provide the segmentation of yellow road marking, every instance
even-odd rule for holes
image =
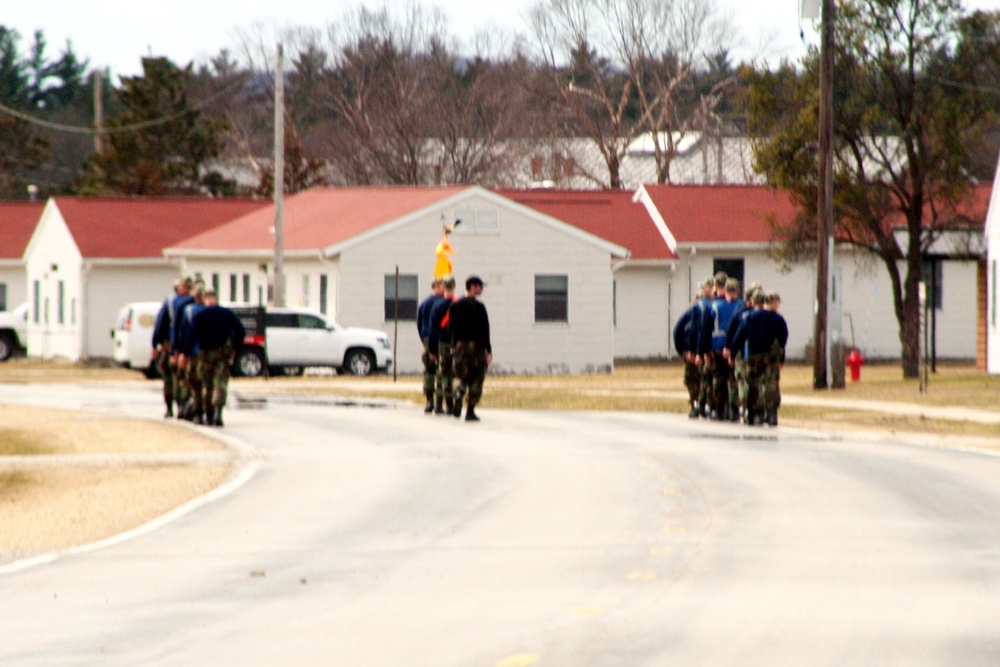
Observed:
[[[671,553],[672,551],[671,547],[667,546],[655,546],[650,548],[650,554],[655,556],[664,555]]]
[[[496,667],[528,667],[536,663],[541,658],[536,654],[521,653],[511,655],[496,662]]]
[[[682,526],[668,526],[663,529],[663,534],[668,535],[673,535],[685,533],[686,529]]]
[[[591,617],[598,616],[602,615],[606,613],[604,609],[597,607],[582,607],[574,610],[574,614],[578,616],[582,616]]]
[[[652,581],[656,579],[656,573],[649,571],[632,572],[628,577],[630,581]]]
[[[663,496],[675,496],[679,495],[679,491],[677,488],[669,487],[663,489]]]

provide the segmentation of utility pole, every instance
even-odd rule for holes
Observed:
[[[834,0],[823,0],[821,23],[821,55],[819,121],[819,159],[817,241],[817,284],[814,338],[814,389],[828,389],[830,385],[829,293],[832,273],[833,225],[833,93],[835,6]]]
[[[94,137],[95,145],[95,152],[99,154],[103,152],[103,131],[104,127],[103,112],[103,72],[98,69],[93,70],[94,90],[94,115],[95,133]]]
[[[275,213],[275,226],[274,296],[273,303],[276,307],[285,307],[284,262],[283,216],[284,192],[284,94],[283,71],[283,46],[278,42],[276,56],[275,83],[275,123],[273,170],[273,185]]]

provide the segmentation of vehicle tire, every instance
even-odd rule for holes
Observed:
[[[357,376],[370,376],[375,369],[375,360],[373,355],[370,351],[361,349],[356,349],[348,352],[344,365],[345,370],[352,375]]]
[[[241,350],[237,355],[234,364],[234,368],[235,374],[244,377],[258,377],[263,373],[265,366],[263,356],[260,350],[255,348],[249,347]]]
[[[5,361],[12,356],[15,348],[14,342],[9,333],[0,333],[0,361]]]

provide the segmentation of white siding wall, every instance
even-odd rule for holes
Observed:
[[[81,358],[81,335],[79,311],[74,321],[72,310],[73,302],[79,304],[82,261],[78,250],[57,208],[51,202],[44,210],[29,247],[26,259],[27,298],[31,305],[29,314],[27,343],[29,356],[47,359],[63,358],[75,361]],[[63,322],[59,322],[59,284],[63,285]],[[37,280],[39,287],[39,299],[37,313],[34,302],[34,285]]]
[[[23,261],[15,260],[8,262],[0,262],[0,284],[6,284],[6,310],[12,310],[27,301],[28,296],[25,265]]]
[[[813,340],[816,275],[813,264],[797,264],[785,272],[761,251],[700,249],[694,256],[682,251],[682,259],[672,277],[672,322],[686,309],[690,271],[691,294],[695,293],[699,282],[712,273],[712,258],[744,258],[746,283],[759,282],[767,290],[776,290],[782,297],[781,313],[787,321],[789,329],[788,357],[803,360]],[[831,327],[836,328],[835,318],[839,314],[842,340],[848,345],[856,345],[868,359],[899,359],[901,351],[889,277],[881,263],[864,254],[841,250],[835,254],[834,270],[842,289],[842,306],[831,311]],[[937,356],[942,359],[974,359],[976,354],[976,263],[972,261],[945,261],[942,268],[942,309],[937,312]],[[655,311],[650,316],[650,322],[658,322]],[[657,289],[655,280],[649,283],[648,289]]]
[[[455,233],[451,243],[456,253],[454,264],[460,292],[464,292],[464,280],[471,274],[479,274],[487,284],[482,298],[490,315],[495,372],[580,372],[610,369],[613,362],[611,257],[609,251],[505,207],[499,209],[500,223],[499,232],[490,234]],[[397,264],[401,274],[419,275],[420,299],[428,295],[435,259],[434,251],[441,234],[440,214],[436,213],[343,251],[341,258],[340,318],[343,324],[380,329],[393,336],[393,322],[384,320],[384,276],[395,272]],[[534,278],[536,274],[568,275],[569,287],[569,323],[535,323],[534,318]],[[414,321],[399,322],[398,344],[394,353],[400,372],[419,372],[421,348]],[[484,198],[462,207],[498,210],[496,203]]]
[[[669,267],[647,267],[625,266],[614,273],[616,309],[615,344],[614,354],[615,358],[639,359],[662,358],[676,355],[672,343],[672,330],[677,318],[684,308],[671,308],[671,302],[678,298],[682,306],[687,303],[686,286],[681,289],[676,285]]]
[[[183,263],[185,275],[199,275],[211,286],[213,273],[219,275],[220,301],[224,303],[248,304],[268,303],[268,283],[273,280],[273,260],[247,259],[220,259],[200,257],[189,257]],[[321,261],[317,258],[293,258],[285,260],[285,302],[290,307],[300,307],[320,311],[324,310],[320,301],[321,276],[327,276],[327,292],[326,315],[333,319],[337,319],[337,294],[339,275],[338,261]],[[245,299],[244,276],[249,276],[250,300]],[[236,276],[236,299],[231,293],[231,279]],[[303,292],[304,276],[308,276],[308,293]],[[266,272],[260,267],[266,264]]]
[[[173,281],[180,275],[178,267],[160,264],[148,264],[139,266],[94,266],[85,271],[86,285],[86,295],[82,305],[78,304],[77,309],[85,311],[81,325],[86,337],[83,343],[83,357],[88,358],[111,358],[113,349],[110,333],[115,323],[120,308],[127,303],[145,301],[162,301],[172,294]]]
[[[782,298],[781,313],[788,325],[789,339],[786,350],[789,358],[803,359],[813,332],[813,306],[815,289],[814,268],[798,265],[786,273],[761,250],[741,248],[725,249],[699,248],[693,256],[689,249],[681,248],[677,271],[673,272],[671,279],[672,289],[671,322],[675,322],[700,294],[700,283],[707,277],[713,274],[713,262],[714,258],[744,260],[744,279],[746,284],[758,283],[766,290],[776,290]]]

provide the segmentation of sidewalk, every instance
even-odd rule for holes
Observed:
[[[787,405],[867,411],[939,420],[962,421],[991,425],[1000,424],[1000,412],[955,406],[923,406],[911,403],[845,399],[795,395],[782,395],[782,404]]]

